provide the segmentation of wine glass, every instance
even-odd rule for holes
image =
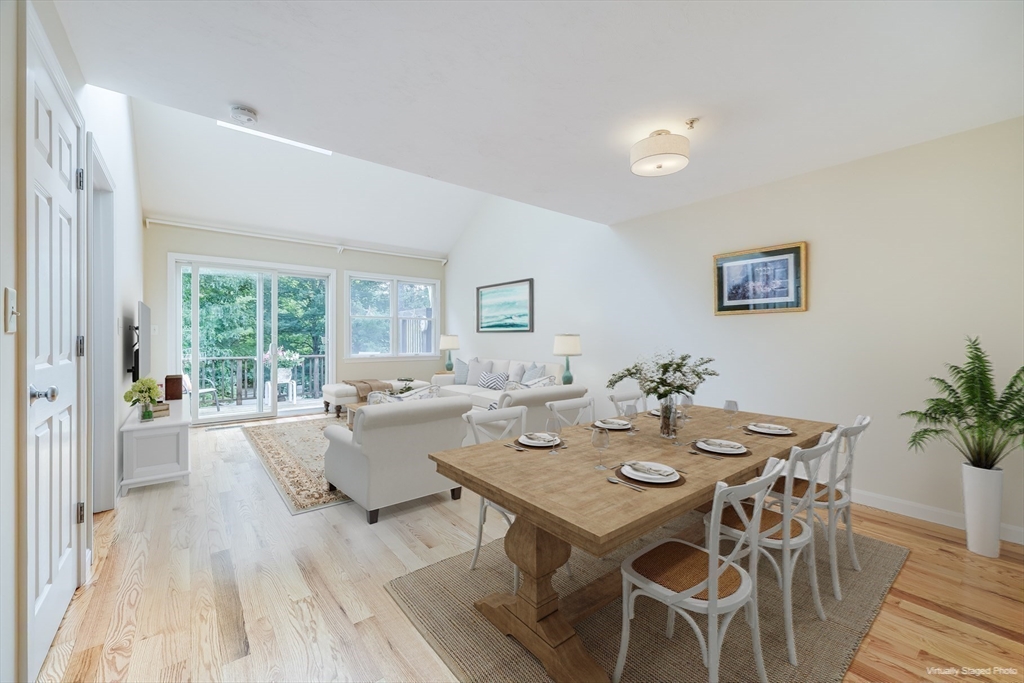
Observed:
[[[591,438],[592,444],[599,453],[599,462],[594,469],[599,470],[604,470],[608,469],[603,464],[603,453],[608,448],[610,441],[608,430],[601,428],[593,428]]]
[[[556,415],[547,419],[546,424],[546,432],[555,436],[556,438],[552,445],[551,455],[559,453],[557,447],[559,442],[558,438],[561,432],[562,426],[561,421]]]
[[[630,422],[630,428],[627,433],[630,437],[637,433],[634,427],[634,421],[638,415],[637,406],[632,403],[631,404],[625,405],[623,409],[623,417]]]
[[[677,409],[681,416],[681,420],[689,420],[688,412],[693,403],[692,397],[687,394],[680,394],[678,397],[678,402]]]
[[[735,416],[739,412],[738,404],[735,400],[726,400],[724,406],[724,410],[729,416],[729,422],[728,429],[733,430],[735,427],[733,423]]]

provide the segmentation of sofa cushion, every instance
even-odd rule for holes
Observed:
[[[475,358],[469,361],[469,370],[466,382],[467,385],[477,385],[479,381],[480,377],[483,372],[491,372],[493,364],[492,361],[481,361]]]
[[[533,362],[525,371],[521,381],[524,385],[532,381],[540,378],[546,375],[546,367],[543,365],[539,365]]]
[[[469,367],[468,363],[457,358],[454,363],[454,376],[455,374],[454,384],[459,385],[465,385],[467,382]]]
[[[477,385],[482,388],[496,390],[500,391],[504,389],[508,379],[508,374],[503,372],[499,373],[487,372],[482,372]]]
[[[523,363],[514,361],[510,363],[509,370],[509,380],[517,383],[522,382],[523,375],[526,370],[526,365]]]

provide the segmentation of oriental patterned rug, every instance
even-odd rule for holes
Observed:
[[[807,563],[801,555],[793,581],[793,607],[798,666],[790,665],[787,654],[781,593],[772,569],[764,559],[759,565],[759,610],[763,655],[770,682],[841,681],[910,551],[905,548],[857,534],[855,541],[862,572],[853,571],[844,542],[838,544],[843,601],[836,601],[832,594],[827,547],[819,530],[816,550],[819,587],[827,621],[818,620],[809,590]],[[482,547],[476,570],[469,570],[471,552],[460,554],[393,580],[385,587],[421,633],[462,683],[550,681],[541,663],[515,640],[502,634],[474,608],[474,601],[496,591],[511,591],[512,566],[505,554],[501,538]],[[637,602],[623,682],[707,681],[697,638],[682,619],[677,619],[674,638],[665,638],[666,606],[642,597]],[[571,559],[572,575],[560,569],[553,577],[554,588],[564,596],[618,567],[624,557],[648,543],[699,524],[698,535],[704,533],[701,517],[691,513],[600,560],[574,548]],[[576,629],[592,658],[611,675],[618,654],[621,631],[621,597],[577,624]],[[749,628],[741,611],[729,626],[723,642],[720,675],[721,682],[757,681]],[[706,616],[693,616],[706,634]]]
[[[351,501],[341,490],[330,491],[324,475],[324,456],[329,443],[323,432],[326,427],[340,425],[339,421],[333,417],[308,420],[291,420],[273,423],[241,427],[275,485],[293,515]]]

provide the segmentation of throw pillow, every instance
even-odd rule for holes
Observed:
[[[531,388],[554,386],[557,384],[556,379],[552,374],[526,383],[527,388]]]
[[[514,382],[521,382],[523,378],[523,375],[527,369],[525,364],[516,362],[510,364],[509,375],[509,379]]]
[[[504,388],[505,391],[509,391],[518,390],[528,389],[529,387],[519,382],[510,380],[506,384]]]
[[[469,369],[469,365],[460,359],[456,359],[454,363],[454,372],[455,376],[454,380],[454,384],[459,385],[465,385],[467,381]]]
[[[469,360],[469,370],[466,381],[466,384],[472,386],[477,386],[479,382],[480,377],[483,372],[491,372],[493,363],[490,361],[483,362],[476,358]]]
[[[438,395],[439,387],[435,385],[429,385],[429,386],[396,395],[402,401],[407,401],[434,398]]]
[[[546,367],[543,365],[538,366],[535,362],[530,367],[526,369],[522,378],[521,382],[525,384],[544,376],[546,372]]]
[[[481,373],[480,379],[478,381],[477,386],[488,389],[497,390],[499,391],[504,389],[509,377],[507,373],[493,373],[485,371]]]

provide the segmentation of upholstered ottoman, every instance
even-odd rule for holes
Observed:
[[[358,402],[358,395],[355,387],[345,383],[324,384],[322,388],[324,411],[328,413],[333,406],[336,416],[340,418],[343,406],[349,403]],[[410,382],[401,381],[397,380],[381,380],[390,384],[396,390],[408,384],[414,389],[430,386],[428,382],[420,380],[414,380]]]

